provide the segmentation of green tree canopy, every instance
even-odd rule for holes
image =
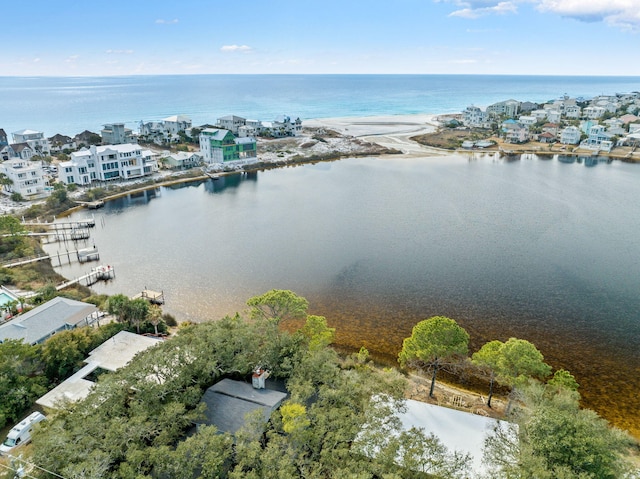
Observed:
[[[541,352],[530,342],[522,339],[511,338],[501,346],[498,364],[498,380],[502,383],[509,386],[517,386],[526,382],[530,378],[544,379],[551,373],[551,367],[544,362],[544,358]]]
[[[433,373],[430,391],[430,396],[432,397],[438,369],[442,363],[468,353],[469,334],[452,319],[441,316],[436,316],[420,322],[413,328],[412,335],[404,340],[402,349],[399,354],[399,361],[402,365],[415,364],[420,367],[427,367],[433,369]]]
[[[472,363],[481,369],[487,371],[489,375],[490,386],[487,404],[490,408],[493,394],[493,390],[496,374],[499,369],[500,363],[500,353],[504,343],[498,340],[494,340],[484,344],[479,351],[473,354],[471,359]]]
[[[277,323],[284,320],[293,319],[305,319],[308,307],[308,301],[289,290],[278,290],[274,289],[263,294],[249,299],[246,304],[251,307],[250,312],[253,318],[265,319]]]

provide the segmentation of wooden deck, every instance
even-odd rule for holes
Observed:
[[[140,293],[132,297],[131,299],[138,299],[140,298],[148,300],[152,304],[162,305],[165,301],[163,292],[158,292],[146,289]]]

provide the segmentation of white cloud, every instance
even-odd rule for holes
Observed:
[[[233,44],[235,45],[224,45],[219,49],[223,52],[238,52],[247,53],[252,51],[253,50],[250,46],[244,45],[237,45]]]
[[[640,30],[640,0],[509,0],[505,1],[495,0],[435,0],[433,1],[450,3],[460,8],[449,14],[453,16],[473,19],[483,16],[495,14],[517,13],[518,4],[530,4],[542,13],[550,13],[586,22],[603,22],[608,25],[630,30]]]
[[[35,63],[37,63],[41,61],[41,59],[39,58],[34,58],[32,61]]]
[[[478,61],[474,59],[459,59],[457,60],[452,60],[448,61],[448,63],[455,64],[473,64],[478,63]]]
[[[72,55],[68,57],[67,58],[65,61],[67,63],[75,63],[75,62],[79,57],[79,55]]]
[[[453,12],[449,16],[457,16],[465,18],[479,18],[477,17],[493,14],[500,14],[517,13],[517,7],[515,2],[508,1],[504,2],[500,2],[494,5],[484,6],[469,6]]]
[[[597,22],[601,21],[609,25],[629,29],[636,30],[640,29],[640,0],[591,0],[587,1],[581,0],[539,0],[537,8],[543,12],[549,12],[587,22]]]
[[[105,53],[110,54],[133,54],[134,52],[134,50],[126,49],[128,50],[111,49],[109,49],[105,51]]]
[[[158,24],[176,24],[180,21],[176,18],[171,20],[160,19],[156,19],[155,23]]]

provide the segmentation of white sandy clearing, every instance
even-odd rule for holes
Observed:
[[[313,128],[325,128],[333,130],[343,135],[355,137],[390,148],[402,151],[404,155],[415,156],[426,156],[443,155],[442,151],[421,145],[409,139],[410,137],[436,131],[438,126],[437,115],[431,114],[414,114],[412,115],[393,115],[362,117],[345,117],[305,120],[302,126]]]

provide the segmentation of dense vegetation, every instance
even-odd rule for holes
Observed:
[[[43,470],[52,471],[65,478],[370,478],[471,477],[469,456],[445,448],[437,438],[415,429],[403,432],[394,411],[400,408],[407,381],[398,371],[375,368],[366,350],[341,358],[330,346],[334,333],[323,317],[307,314],[307,301],[288,291],[275,290],[249,300],[250,314],[197,325],[184,324],[173,337],[138,355],[129,365],[115,373],[102,375],[88,399],[51,413],[34,438],[29,475],[55,478]],[[502,383],[514,387],[512,423],[502,423],[487,441],[486,454],[493,478],[634,478],[624,457],[634,445],[627,435],[610,427],[593,413],[579,409],[575,382],[569,372],[559,371],[546,385],[531,379],[532,375],[546,376],[549,371],[533,344],[514,339],[491,346],[482,363]],[[261,416],[246,417],[244,427],[234,436],[220,433],[212,425],[195,429],[193,423],[203,417],[202,393],[222,378],[247,379],[257,365],[270,370],[273,378],[285,381],[290,397],[266,424]],[[465,361],[467,335],[451,319],[438,317],[416,328],[399,358],[404,362],[434,367],[433,347],[425,340],[424,333],[442,343],[437,352],[437,368],[453,361]],[[40,355],[46,362],[45,371],[50,381],[69,374],[76,367],[81,347],[86,341],[81,330],[46,344]],[[291,334],[282,330],[281,321],[303,321],[303,327]],[[118,298],[110,303],[124,315],[131,314],[131,304]]]

